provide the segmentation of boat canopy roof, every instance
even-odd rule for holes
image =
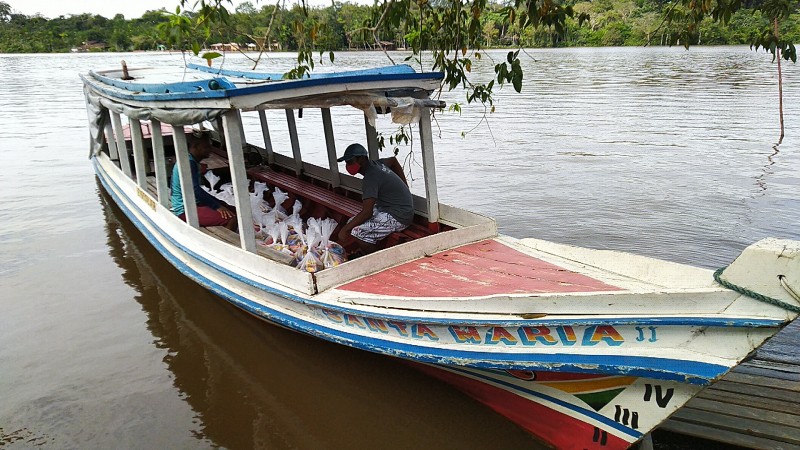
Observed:
[[[132,106],[142,106],[166,108],[184,108],[237,109],[250,110],[276,108],[325,107],[348,105],[363,108],[366,103],[378,106],[394,106],[397,101],[380,99],[409,98],[420,100],[428,99],[432,91],[438,88],[443,75],[439,72],[419,73],[407,64],[352,71],[315,73],[300,79],[283,79],[283,74],[248,71],[216,69],[195,64],[189,64],[185,67],[170,68],[166,67],[123,70],[91,71],[82,77],[85,85],[91,92],[114,102]],[[424,106],[439,107],[444,105],[437,101]]]
[[[162,123],[178,126],[213,121],[232,109],[247,111],[271,109],[329,108],[346,105],[362,110],[373,128],[378,111],[391,110],[393,123],[406,124],[417,122],[423,109],[430,108],[444,108],[444,101],[430,99],[431,93],[439,87],[444,74],[437,72],[419,73],[407,64],[350,71],[315,73],[300,79],[284,79],[282,74],[212,68],[195,64],[129,69],[123,65],[120,69],[90,72],[82,75],[92,134],[92,153],[96,153],[102,146],[102,131],[107,121],[108,111],[142,121],[158,120]]]

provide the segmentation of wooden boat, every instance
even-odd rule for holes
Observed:
[[[498,235],[494,220],[438,201],[430,113],[444,104],[429,97],[443,79],[440,73],[417,73],[407,66],[315,75],[299,80],[283,80],[280,75],[216,70],[192,65],[186,68],[131,69],[124,80],[122,71],[91,72],[83,76],[91,134],[91,162],[105,190],[155,248],[181,272],[241,309],[274,324],[345,345],[403,359],[465,391],[556,448],[626,448],[635,443],[706,386],[714,382],[799,314],[800,242],[769,238],[750,246],[721,273],[619,252],[587,249],[533,239],[518,239]],[[416,124],[421,145],[426,196],[415,196],[415,223],[407,230],[389,236],[382,250],[311,274],[293,267],[285,255],[257,243],[249,199],[254,180],[285,190],[303,203],[302,217],[332,217],[341,225],[360,210],[360,181],[338,170],[331,108],[356,108],[363,112],[370,158],[378,157],[377,135],[371,117],[376,110],[391,110],[398,120]],[[199,228],[196,212],[189,207],[185,223],[170,212],[168,164],[175,159],[186,204],[194,204],[186,142],[187,127],[206,121],[215,124],[216,151],[206,163],[214,170],[230,175],[240,233],[217,227]],[[321,134],[327,145],[328,166],[323,168],[303,160],[294,115],[313,108],[321,109]],[[291,158],[274,151],[265,110],[284,109],[291,142]],[[257,114],[261,127],[260,143],[243,133],[242,115]]]

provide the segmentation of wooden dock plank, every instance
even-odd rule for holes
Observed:
[[[798,341],[800,341],[800,321],[796,320],[791,323],[783,330],[768,341],[764,346],[757,350],[756,355],[756,359],[780,362],[784,364],[791,364],[800,367],[800,354],[797,350]]]
[[[742,393],[756,397],[760,397],[778,400],[784,400],[800,402],[800,395],[791,391],[761,386],[757,386],[746,384],[735,383],[728,380],[727,375],[723,380],[715,383],[711,389],[737,393]]]
[[[701,392],[661,426],[663,430],[756,449],[800,449],[800,359],[796,347],[800,331],[800,322],[795,321],[788,326],[757,351],[755,356],[735,368],[718,382]]]
[[[684,407],[674,414],[673,418],[686,422],[713,427],[716,430],[724,430],[737,432],[743,435],[758,437],[789,443],[796,445],[800,445],[800,429],[792,427],[786,427],[772,423],[720,414],[688,407]]]
[[[788,400],[780,400],[749,395],[739,392],[729,392],[713,389],[707,389],[698,394],[697,398],[713,400],[726,403],[730,406],[734,406],[739,405],[755,407],[766,411],[793,412],[795,415],[800,414],[798,407],[798,403]],[[800,416],[796,419],[800,422]]]
[[[737,404],[733,407],[721,398],[716,399],[698,398],[692,400],[691,408],[709,412],[715,412],[724,411],[725,415],[738,418],[749,419],[770,424],[783,425],[796,428],[799,435],[800,433],[800,416],[788,409],[785,411],[765,410],[756,406]]]
[[[757,376],[733,371],[723,378],[728,381],[745,384],[756,386],[767,387],[786,390],[794,392],[800,393],[800,383],[794,382],[793,381]]]
[[[767,438],[751,436],[732,431],[720,429],[713,429],[709,430],[709,427],[692,423],[670,420],[663,425],[660,429],[672,432],[712,440],[729,444],[761,450],[800,450],[800,446],[787,443]]]
[[[740,373],[792,381],[796,382],[800,382],[800,366],[791,364],[787,364],[776,361],[753,359],[738,366],[736,371]]]

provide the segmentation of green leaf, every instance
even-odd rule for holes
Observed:
[[[195,56],[196,56],[199,54],[200,50],[200,46],[198,42],[194,42],[192,45],[192,51]]]
[[[512,78],[512,84],[516,92],[519,93],[521,92],[522,84],[522,77],[520,73],[519,76],[515,74]]]
[[[223,55],[217,52],[207,52],[202,55],[202,59],[203,58],[207,60],[210,60],[221,57]]]

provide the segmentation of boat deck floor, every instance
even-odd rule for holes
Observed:
[[[408,262],[340,286],[339,290],[390,296],[419,297],[472,297],[505,294],[561,293],[618,291],[622,289],[586,275],[547,262],[517,250],[498,240],[490,239],[455,248]]]
[[[498,240],[490,239],[454,248],[402,264],[340,286],[339,290],[389,296],[420,297],[475,297],[504,294],[564,293],[621,291],[625,289],[545,261],[522,252]],[[155,176],[148,178],[148,191],[156,198]],[[223,239],[215,233],[208,234],[234,244],[233,239]]]

